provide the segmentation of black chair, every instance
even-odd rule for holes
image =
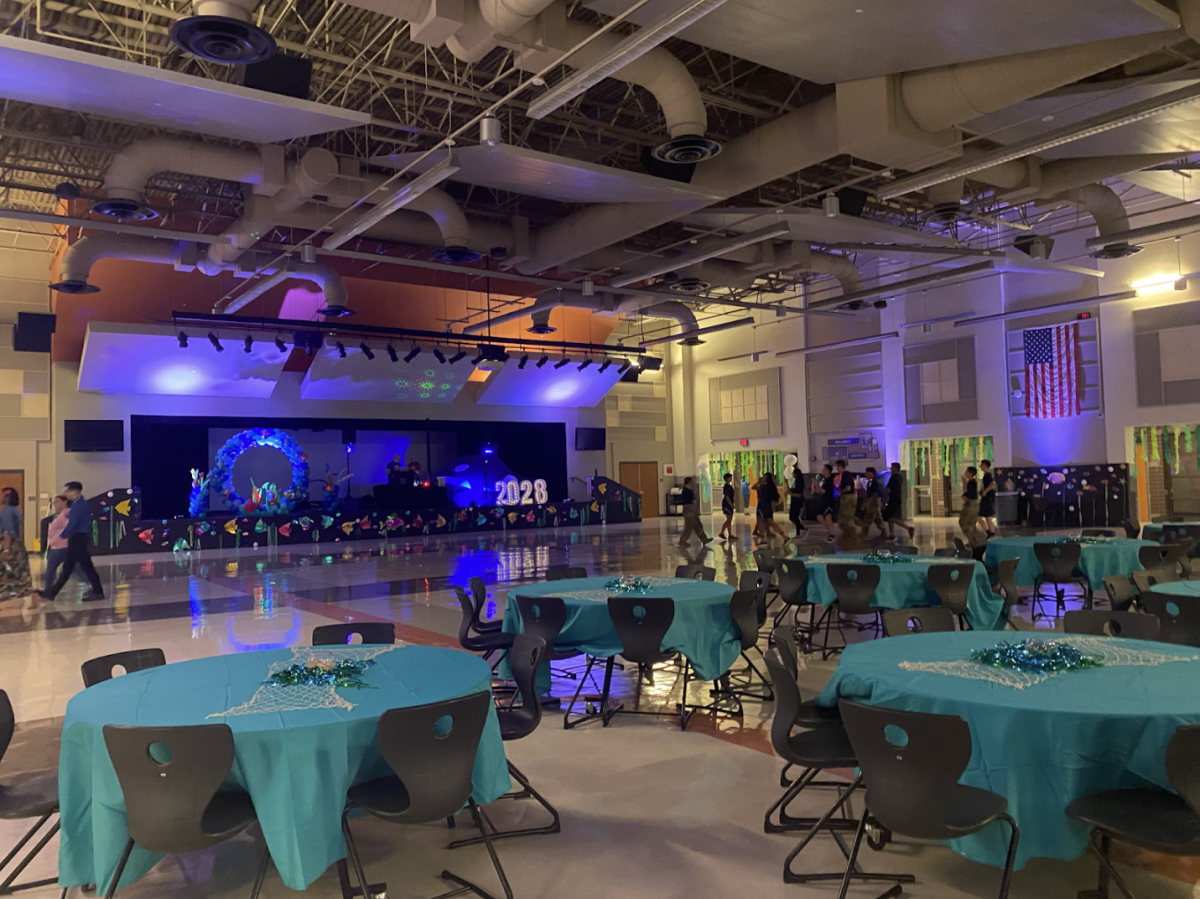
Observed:
[[[0,863],[0,872],[7,868],[25,846],[59,810],[58,776],[56,771],[22,776],[17,780],[0,782],[0,820],[22,820],[36,818],[36,822]],[[56,884],[57,877],[38,881],[14,885],[16,879],[59,831],[60,823],[56,820],[34,846],[0,883],[0,895],[21,890]],[[7,751],[15,731],[15,714],[7,693],[0,689],[0,762]]]
[[[582,567],[562,566],[555,566],[546,568],[545,577],[545,581],[551,581],[588,578],[586,569]]]
[[[738,583],[738,590],[752,590],[756,593],[758,600],[756,615],[760,627],[765,623],[767,616],[767,594],[770,587],[770,577],[769,573],[753,570],[747,570],[740,573]]]
[[[1158,619],[1161,627],[1160,638],[1163,642],[1196,647],[1200,645],[1200,597],[1159,592],[1148,592],[1141,595],[1140,602],[1145,611]]]
[[[334,624],[315,627],[312,633],[312,646],[346,645],[350,643],[353,634],[358,634],[363,644],[380,645],[391,645],[395,643],[395,624],[391,622],[365,622],[354,624]]]
[[[639,671],[635,690],[635,699],[639,696],[642,682],[648,675],[652,666],[675,658],[676,652],[661,650],[661,644],[674,619],[674,601],[666,597],[610,596],[608,600],[609,615],[622,643],[621,657],[638,666]],[[610,656],[606,661],[601,693],[584,696],[586,713],[572,720],[571,714],[592,671],[597,659],[589,656],[587,667],[576,691],[564,714],[564,729],[570,729],[588,721],[599,719],[606,728],[616,714],[625,710],[623,703],[609,708],[613,670],[615,666],[615,656]],[[680,726],[686,726],[686,707],[679,705]],[[627,712],[642,714],[673,714],[634,709]],[[686,678],[684,697],[686,701]]]
[[[359,808],[387,822],[415,824],[451,818],[464,806],[468,806],[508,899],[513,895],[492,842],[491,834],[472,795],[472,772],[492,698],[488,690],[463,697],[414,707],[391,709],[383,713],[378,722],[378,750],[393,774],[351,786],[341,821],[349,858],[363,897],[372,894],[349,823],[349,812]],[[440,875],[458,887],[442,896],[453,896],[467,891],[489,899],[491,895],[476,885],[444,869]],[[444,719],[450,718],[449,730]]]
[[[963,542],[962,538],[956,537],[952,537],[956,549],[955,557],[962,559],[968,559],[972,560],[976,557],[972,547]]]
[[[939,598],[942,607],[950,610],[958,619],[961,630],[969,627],[966,619],[970,587],[975,574],[974,564],[939,564],[928,567],[927,578],[930,587]]]
[[[970,760],[973,742],[967,721],[959,717],[887,709],[843,700],[838,705],[868,794],[838,899],[845,898],[869,817],[891,832],[918,839],[942,841],[969,836],[1000,820],[1006,822],[1011,833],[998,899],[1007,899],[1019,838],[1017,823],[1006,812],[1007,800],[999,794],[958,783]]]
[[[1139,547],[1139,561],[1145,569],[1168,569],[1180,574],[1182,566],[1188,566],[1188,547],[1182,544],[1173,543]]]
[[[843,626],[843,615],[874,615],[874,627],[877,636],[882,634],[881,612],[870,605],[881,578],[879,565],[838,563],[828,565],[826,571],[836,598],[825,617],[826,625],[822,650],[824,659],[835,653],[841,652],[844,646],[830,648],[829,639],[833,619],[837,616],[839,632]],[[862,625],[856,625],[860,631],[866,628]]]
[[[727,696],[753,698],[763,701],[773,701],[774,695],[772,685],[765,674],[753,661],[748,654],[752,650],[758,651],[759,623],[757,615],[758,601],[758,591],[738,590],[732,596],[730,602],[730,616],[738,631],[741,649],[741,657],[746,663],[746,667],[737,673],[731,672],[724,677],[722,689],[716,692]],[[732,684],[735,676],[738,680],[736,688]],[[756,678],[759,686],[753,685]]]
[[[468,581],[468,587],[473,601],[474,611],[472,622],[472,629],[481,634],[498,633],[502,630],[502,619],[484,621],[482,616],[487,606],[487,590],[485,581],[480,576],[472,576]]]
[[[886,610],[883,614],[883,626],[885,638],[908,634],[940,632],[951,632],[955,630],[955,614],[947,607],[915,607],[911,608]]]
[[[1180,580],[1178,572],[1173,568],[1157,568],[1155,569],[1146,569],[1133,572],[1133,581],[1137,588],[1139,596],[1139,602],[1141,596],[1151,592],[1151,588],[1159,584],[1174,583]]]
[[[125,800],[129,836],[107,890],[106,899],[112,899],[135,844],[156,853],[184,853],[210,848],[240,833],[257,820],[250,794],[239,790],[221,790],[235,762],[232,730],[226,723],[188,726],[156,727],[103,726],[103,736]],[[259,896],[270,859],[270,851],[265,845],[250,897]]]
[[[115,653],[88,660],[81,665],[82,678],[86,688],[113,678],[114,668],[124,667],[126,674],[166,665],[165,653],[157,647],[148,649],[130,650]]]
[[[892,553],[907,555],[918,555],[919,551],[917,547],[913,546],[899,546],[892,549]]]
[[[835,817],[863,782],[861,774],[848,784],[839,784],[837,799],[819,819],[786,817],[787,808],[805,788],[813,785],[818,774],[827,769],[855,768],[858,764],[845,729],[839,721],[793,735],[792,731],[801,715],[805,704],[794,679],[788,673],[774,649],[765,654],[767,668],[776,686],[777,698],[771,732],[771,742],[776,753],[790,765],[803,769],[802,775],[790,784],[781,796],[767,811],[764,818],[764,832],[781,833],[806,830],[805,835],[785,860],[783,879],[785,883],[804,883],[842,880],[845,874],[839,872],[817,873],[796,873],[791,865],[809,843],[823,830],[838,838],[838,834],[855,828],[855,822],[847,817]],[[909,883],[915,882],[911,875],[878,874],[856,871],[851,876],[858,880]],[[772,817],[778,811],[781,817],[780,823],[773,822]]]
[[[955,548],[949,547],[944,547],[940,548],[934,548],[933,555],[937,557],[954,558],[959,558],[959,553]]]
[[[489,661],[495,669],[503,655],[492,661],[491,657],[494,653],[506,651],[513,643],[516,635],[497,632],[475,632],[473,624],[477,611],[471,597],[461,586],[455,585],[454,587],[462,613],[458,636],[459,643],[465,649],[471,652],[481,653],[485,661]]]
[[[547,644],[541,658],[544,663],[578,657],[581,653],[577,651],[563,651],[556,648],[556,642],[566,621],[566,605],[561,597],[542,596],[532,597],[518,594],[515,599],[521,619],[524,633],[540,638]]]
[[[777,557],[768,549],[759,549],[753,551],[752,556],[754,560],[758,571],[766,574],[771,581],[773,581],[776,569]],[[768,588],[768,594],[775,593],[776,589],[773,583]],[[767,604],[770,605],[770,599]]]
[[[790,628],[781,627],[773,630],[771,641],[777,651],[777,656],[793,679],[799,682],[798,648],[794,631]],[[802,704],[800,713],[793,726],[809,729],[840,723],[840,716],[836,708],[821,706],[810,700]],[[780,774],[780,787],[787,787],[793,782],[786,777],[793,765],[788,763]],[[844,782],[812,782],[810,786],[844,786]],[[780,812],[781,820],[786,824],[789,820],[786,813]]]
[[[715,581],[716,569],[702,565],[696,564],[678,565],[675,570],[674,577],[677,578],[710,581]]]
[[[509,704],[498,706],[497,713],[503,742],[518,740],[530,735],[541,724],[543,708],[536,691],[537,670],[544,656],[546,645],[544,640],[527,632],[517,636],[510,653],[510,663],[522,705],[515,705],[515,694]],[[492,840],[520,836],[559,833],[561,829],[560,816],[556,809],[530,785],[528,778],[509,759],[507,764],[510,775],[521,785],[521,789],[500,798],[513,799],[532,798],[551,814],[552,822],[546,826],[504,830],[492,829],[490,835]],[[449,849],[484,842],[483,836],[451,842]]]
[[[1063,629],[1065,633],[1095,636],[1107,636],[1156,641],[1160,639],[1160,621],[1154,615],[1123,611],[1089,610],[1071,610],[1063,616]]]
[[[1121,575],[1111,575],[1101,578],[1110,607],[1114,611],[1127,611],[1132,607],[1136,599],[1132,583],[1128,577]]]
[[[1010,611],[1013,606],[1021,602],[1020,595],[1020,590],[1016,580],[1016,572],[1019,565],[1019,559],[1000,560],[997,566],[997,577],[998,581],[997,592],[1003,597],[1006,613]]]
[[[1191,724],[1178,727],[1167,745],[1165,761],[1166,774],[1176,793],[1154,788],[1117,789],[1086,795],[1066,807],[1067,816],[1092,828],[1089,838],[1089,848],[1098,859],[1100,867],[1099,884],[1094,896],[1107,897],[1110,877],[1127,899],[1135,898],[1109,859],[1110,842],[1115,837],[1125,844],[1153,852],[1181,856],[1200,856],[1200,725]]]
[[[1084,529],[1080,532],[1082,537],[1103,538],[1115,538],[1117,535],[1116,531],[1108,529]]]
[[[1080,544],[1068,542],[1060,543],[1039,542],[1034,544],[1034,552],[1042,570],[1035,580],[1033,600],[1037,608],[1032,618],[1045,617],[1042,608],[1041,588],[1048,584],[1054,588],[1055,604],[1055,617],[1059,617],[1066,609],[1064,588],[1069,585],[1081,586],[1084,594],[1084,608],[1090,608],[1092,603],[1091,589],[1087,578],[1076,571],[1081,555],[1082,548]]]
[[[807,601],[808,572],[804,562],[798,559],[780,559],[776,561],[775,570],[779,597],[784,604],[773,620],[773,628],[777,628],[789,610],[794,611],[793,626],[797,632],[807,636],[806,643],[811,643],[813,631],[817,621],[815,617],[815,606]],[[809,611],[808,622],[801,622],[800,609],[806,605]]]
[[[1132,539],[1138,538],[1141,532],[1141,526],[1137,521],[1129,519],[1124,519],[1121,524],[1127,538]]]

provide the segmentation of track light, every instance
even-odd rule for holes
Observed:
[[[593,363],[590,357],[585,357],[584,361],[580,363],[578,367],[578,371],[583,371]]]
[[[599,373],[603,373],[612,366],[613,362],[610,358],[605,358],[604,362],[600,365],[599,370],[598,368]]]
[[[359,347],[362,352],[369,360],[373,360],[375,356],[368,345],[365,340],[360,343],[360,347]]]
[[[340,358],[346,358],[347,354],[344,344],[339,341],[335,344],[338,351]]]
[[[181,348],[188,348],[188,335],[184,331],[180,330],[177,337],[179,346]]]
[[[631,362],[626,358],[621,364],[618,369],[618,373],[623,375],[629,370],[631,366]]]
[[[465,350],[460,349],[457,353],[448,360],[450,364],[454,364],[460,361],[465,358],[467,354]]]
[[[210,331],[207,335],[209,341],[217,352],[223,352],[224,349],[215,333]]]
[[[435,347],[432,352],[434,356],[438,361],[438,362],[443,364],[447,361],[444,354],[439,347]]]
[[[559,362],[555,363],[554,368],[557,370],[562,368],[568,364],[570,360],[565,355]]]
[[[478,366],[486,357],[486,353],[481,351],[478,355],[471,360],[472,365]]]
[[[393,345],[389,343],[386,347],[386,351],[389,357],[390,361],[394,363],[398,362],[398,355]]]
[[[274,341],[277,348],[281,353],[287,351],[287,345],[280,336],[277,336]]]
[[[404,360],[407,363],[412,362],[421,352],[421,348],[414,344],[410,351],[405,355]]]
[[[541,368],[546,365],[549,360],[548,355],[543,355],[539,361],[535,364],[537,368]]]
[[[248,354],[252,352],[253,342],[252,336],[248,334],[244,337],[243,344],[244,353]]]
[[[530,357],[527,353],[520,358],[517,368],[523,370],[528,362]]]

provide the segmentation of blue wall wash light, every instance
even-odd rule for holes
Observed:
[[[493,456],[495,453],[495,448],[489,443],[485,443],[482,449],[482,454],[486,456]]]

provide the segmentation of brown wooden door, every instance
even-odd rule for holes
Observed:
[[[657,518],[660,514],[658,471],[658,463],[621,462],[618,480],[622,485],[639,493],[642,498],[642,518]]]

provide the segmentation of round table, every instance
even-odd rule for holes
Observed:
[[[646,596],[670,597],[675,603],[674,619],[662,642],[661,650],[680,652],[690,661],[699,678],[713,681],[727,672],[740,655],[741,646],[739,633],[730,616],[729,605],[734,589],[731,585],[716,582],[660,577],[644,577],[651,587]],[[607,658],[621,653],[622,643],[608,613],[607,598],[617,593],[604,587],[613,577],[594,577],[538,583],[509,589],[503,620],[503,631],[510,633],[521,632],[522,625],[516,603],[517,595],[563,597],[566,607],[566,621],[555,645],[557,650],[579,652],[598,658]]]
[[[982,563],[939,557],[906,556],[913,561],[902,563],[879,563],[881,578],[871,602],[873,608],[894,609],[940,605],[940,599],[928,584],[928,569],[934,564],[974,564],[975,572],[970,585],[966,618],[974,630],[1001,630],[1006,622],[1003,599],[992,591],[986,569]],[[828,565],[853,563],[872,564],[863,562],[863,554],[825,555],[802,559],[808,571],[807,601],[827,607],[835,601],[836,595],[827,573]]]
[[[1021,831],[1017,867],[1033,857],[1072,859],[1085,852],[1088,828],[1065,817],[1064,808],[1077,798],[1101,790],[1155,785],[1169,789],[1164,758],[1167,743],[1177,726],[1200,722],[1200,650],[1147,641],[1075,636],[1064,638],[1089,655],[1104,656],[1104,667],[1067,672],[1043,679],[969,661],[971,650],[993,647],[998,641],[994,633],[960,632],[907,635],[848,646],[818,703],[832,705],[842,698],[888,708],[960,716],[970,724],[973,746],[971,759],[959,782],[1003,794]],[[1008,839],[1007,828],[990,826],[979,833],[948,844],[960,855],[999,867],[1003,865]]]
[[[227,784],[246,790],[252,798],[275,866],[288,887],[301,891],[346,854],[340,820],[350,785],[390,773],[377,748],[378,717],[388,709],[425,704],[490,690],[491,668],[478,657],[459,651],[418,645],[299,648],[240,653],[172,664],[121,676],[86,689],[69,700],[64,721],[59,768],[61,819],[59,881],[63,886],[95,883],[103,896],[128,836],[124,799],[101,732],[104,724],[169,726],[226,722],[234,733],[235,759]],[[374,689],[264,686],[265,679],[274,671],[315,654],[373,661],[362,680]],[[490,802],[509,790],[510,784],[497,717],[491,710],[473,767],[473,797],[480,803]],[[147,872],[162,856],[136,846],[120,883],[123,887]]]
[[[1078,570],[1086,576],[1093,591],[1103,591],[1103,577],[1111,575],[1128,575],[1144,568],[1137,555],[1142,547],[1156,545],[1150,541],[1124,538],[1116,538],[1097,543],[1082,544]],[[1051,536],[993,538],[988,542],[985,557],[987,566],[994,569],[1001,560],[1017,558],[1016,582],[1022,586],[1032,586],[1042,570],[1035,554],[1034,545],[1038,543],[1054,543],[1064,538]]]
[[[1142,539],[1158,543],[1163,543],[1163,529],[1167,527],[1176,527],[1183,526],[1200,527],[1200,521],[1179,521],[1144,525],[1141,534]],[[1200,543],[1197,543],[1190,552],[1190,557],[1200,557]]]
[[[1188,580],[1157,584],[1151,586],[1150,590],[1153,592],[1176,595],[1200,597],[1200,580]]]

